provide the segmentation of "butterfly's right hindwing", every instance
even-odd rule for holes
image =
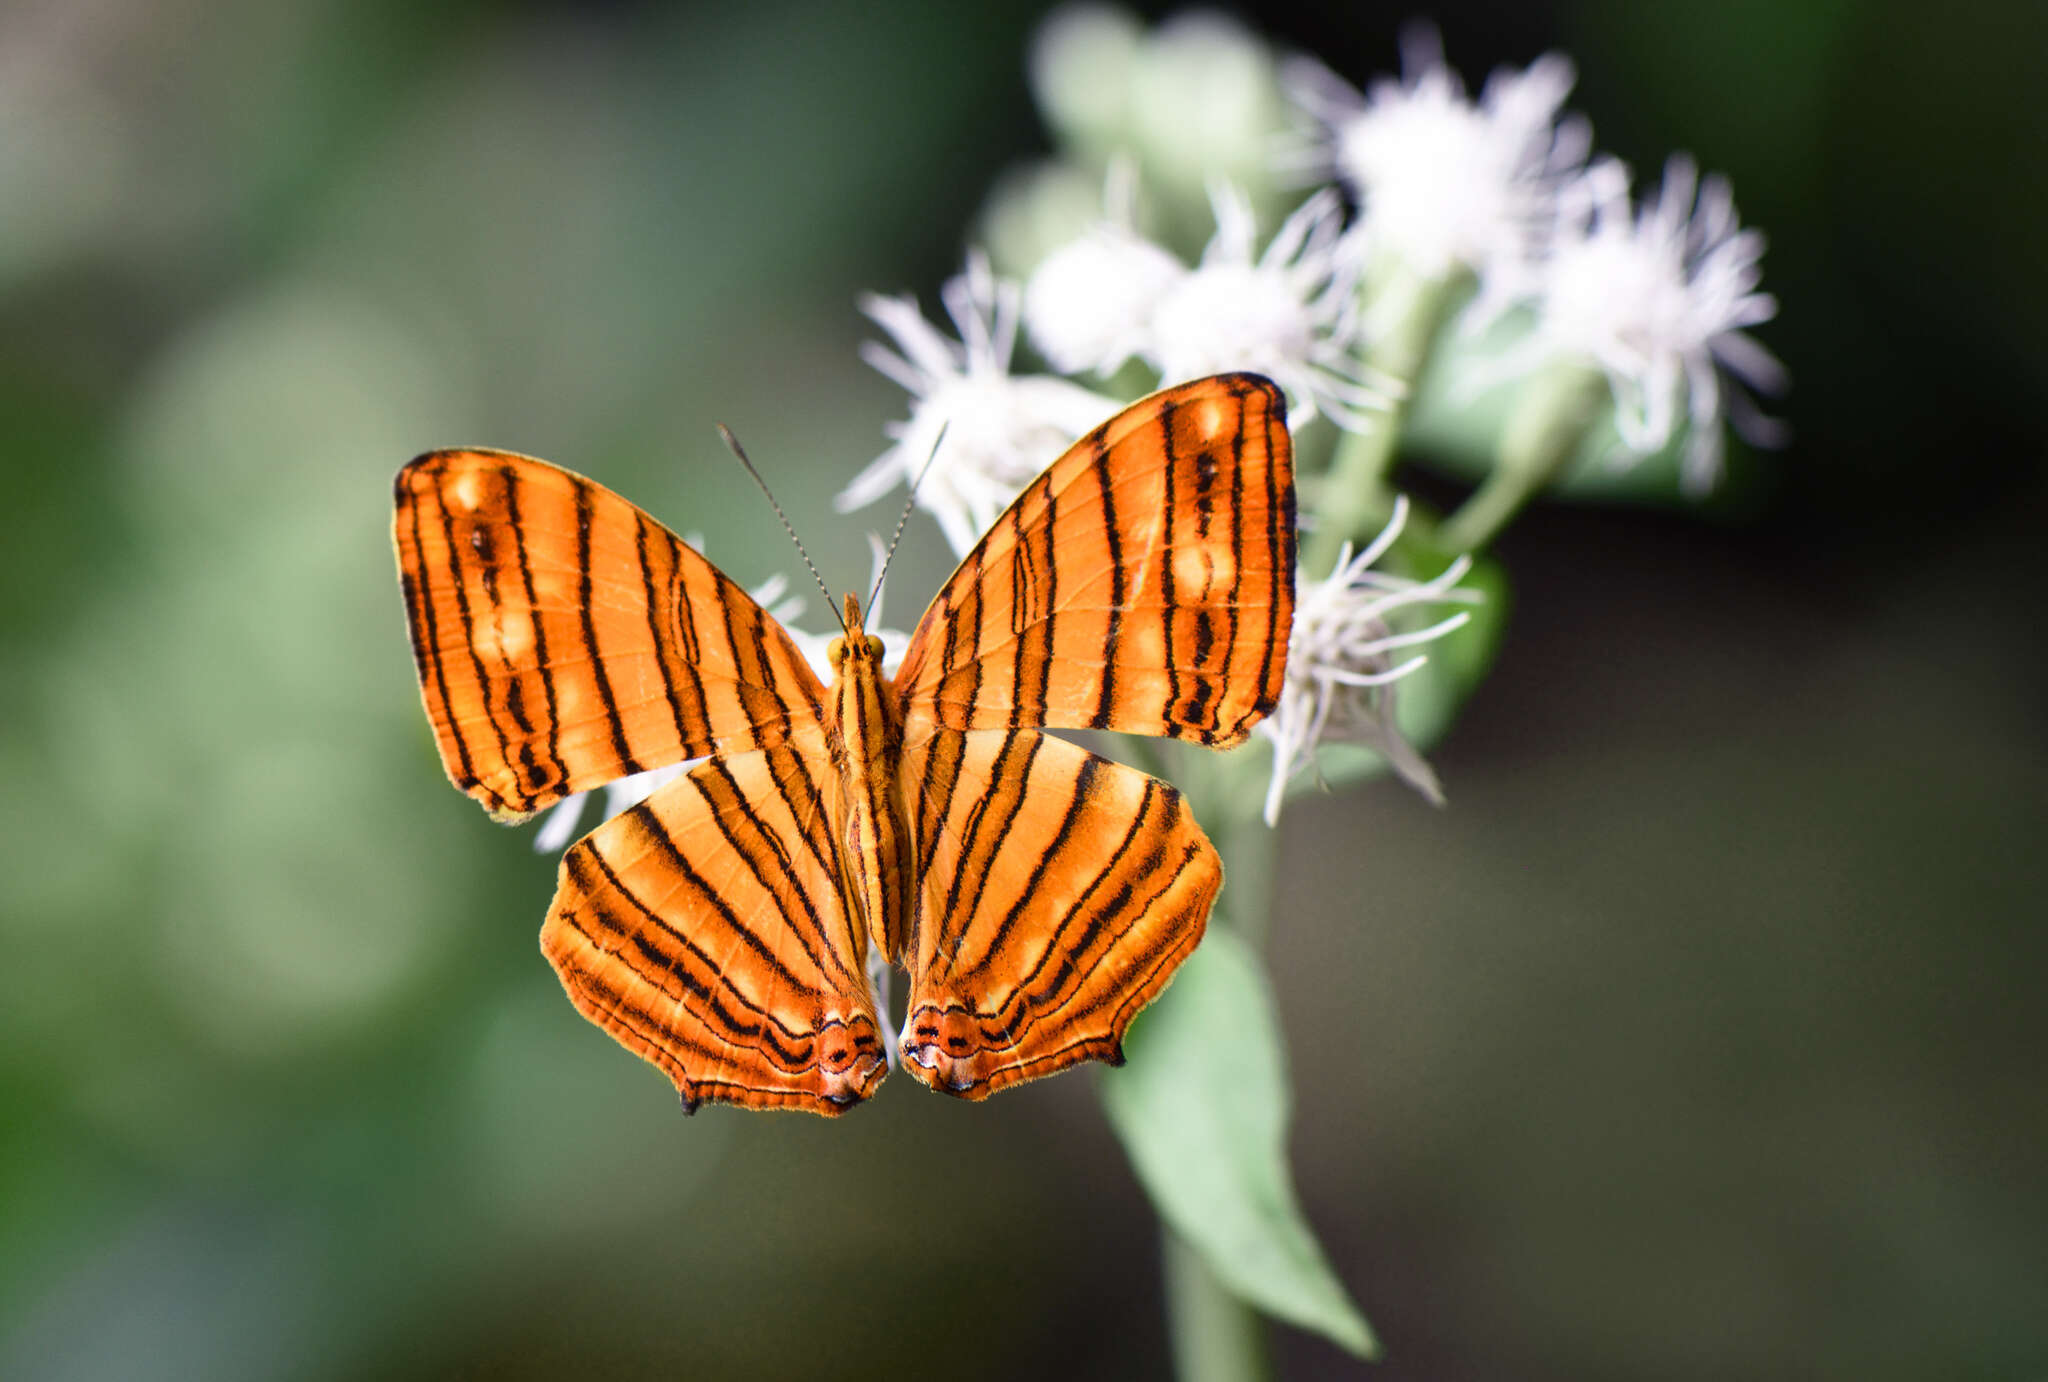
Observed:
[[[496,815],[516,819],[612,779],[697,756],[771,746],[820,721],[822,689],[788,636],[743,590],[640,509],[600,485],[541,461],[497,451],[430,452],[407,465],[397,476],[394,539],[423,698],[449,776]]]
[[[1174,787],[1038,731],[939,732],[907,746],[903,770],[910,815],[923,865],[902,1054],[905,1068],[935,1089],[972,1099],[1091,1058],[1120,1061],[1121,1039],[1132,1017],[1156,996],[1199,941],[1222,877],[1216,852]]]

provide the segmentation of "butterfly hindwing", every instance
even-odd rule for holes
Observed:
[[[904,1067],[935,1088],[973,1099],[1092,1057],[1120,1062],[1120,1043],[1128,1021],[1158,993],[1200,938],[1222,876],[1217,854],[1173,786],[1035,731],[938,732],[905,746],[903,782],[923,868],[902,1047]]]
[[[783,630],[737,585],[640,509],[602,486],[544,462],[497,451],[458,450],[426,453],[397,475],[394,537],[423,697],[450,778],[499,817],[518,818],[613,778],[707,754],[770,746],[820,719],[821,686]]]
[[[842,904],[819,767],[827,761],[822,736],[811,730],[769,750],[709,759],[586,837],[564,854],[556,896],[542,932],[542,947],[578,1009],[670,1076],[688,1109],[705,1100],[836,1114],[868,1095],[884,1073],[883,1047],[863,969],[863,950]]]
[[[1278,700],[1292,615],[1295,549],[1292,459],[1282,396],[1270,380],[1236,373],[1180,385],[1137,402],[1080,440],[1019,496],[951,577],[918,626],[896,681],[911,732],[921,715],[946,729],[1090,728],[1187,738],[1216,747],[1234,746]]]

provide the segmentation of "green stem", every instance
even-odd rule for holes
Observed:
[[[1277,835],[1260,814],[1264,797],[1255,785],[1240,788],[1237,800],[1211,801],[1209,818],[1218,830],[1218,847],[1224,863],[1225,891],[1224,910],[1232,925],[1254,948],[1262,949],[1270,928]],[[1249,745],[1234,752],[1253,753],[1263,751],[1264,745]],[[1233,780],[1242,784],[1241,774]]]
[[[1259,1313],[1220,1284],[1199,1253],[1170,1228],[1161,1228],[1168,1327],[1176,1376],[1182,1382],[1264,1382],[1273,1375],[1267,1347],[1267,1329]]]
[[[1505,425],[1495,466],[1483,483],[1439,529],[1439,544],[1449,552],[1475,552],[1483,549],[1534,495],[1550,484],[1579,453],[1588,430],[1610,393],[1605,374],[1588,364],[1575,361],[1555,366],[1531,380],[1517,399]]]
[[[1264,796],[1244,757],[1263,750],[1250,745],[1224,754],[1175,744],[1172,778],[1181,783],[1197,818],[1208,824],[1224,866],[1224,894],[1210,925],[1230,925],[1254,947],[1261,947],[1269,930],[1277,837],[1260,816]],[[1217,1279],[1199,1253],[1169,1227],[1162,1227],[1166,1309],[1176,1375],[1181,1382],[1267,1382],[1273,1372],[1268,1355],[1268,1328],[1262,1314]]]
[[[1372,345],[1366,363],[1375,371],[1397,381],[1403,390],[1365,432],[1344,432],[1321,483],[1316,506],[1317,526],[1303,537],[1302,566],[1312,574],[1321,575],[1334,568],[1338,552],[1346,541],[1361,541],[1385,521],[1393,502],[1387,481],[1412,391],[1428,362],[1429,353],[1452,306],[1463,296],[1464,275],[1456,274],[1429,281],[1398,274],[1382,291],[1409,293],[1410,299],[1390,330]]]

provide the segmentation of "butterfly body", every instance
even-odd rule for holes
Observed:
[[[844,635],[833,640],[827,653],[835,674],[831,700],[835,712],[827,727],[828,743],[833,743],[838,790],[833,816],[841,849],[842,886],[849,913],[861,922],[868,943],[893,962],[900,962],[909,945],[912,910],[911,880],[918,876],[914,842],[906,819],[900,780],[903,733],[898,701],[883,671],[881,640],[865,633],[856,599],[848,594],[844,608]]]
[[[889,1067],[886,1001],[868,979],[876,956],[909,972],[902,1066],[931,1087],[971,1100],[1090,1058],[1120,1061],[1123,1031],[1198,942],[1223,878],[1217,854],[1174,787],[1041,731],[1090,727],[1234,746],[1279,697],[1293,606],[1294,497],[1283,401],[1270,381],[1240,373],[1182,384],[1134,404],[1082,439],[1017,498],[937,595],[891,680],[850,596],[825,687],[785,631],[733,582],[638,508],[593,482],[534,459],[478,449],[427,453],[398,474],[394,536],[424,702],[450,777],[498,817],[515,820],[610,779],[664,764],[702,760],[565,852],[541,943],[576,1008],[671,1077],[688,1109],[705,1100],[837,1114],[869,1095]]]

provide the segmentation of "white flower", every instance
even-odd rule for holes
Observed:
[[[827,634],[811,634],[799,628],[794,622],[807,608],[803,597],[788,595],[789,581],[778,571],[748,593],[785,630],[820,679],[829,684],[835,674],[825,653],[838,628]],[[605,802],[600,824],[650,797],[656,790],[705,760],[700,757],[634,774],[603,785]],[[537,853],[553,853],[563,849],[577,834],[591,791],[568,796],[546,814],[532,842]],[[907,632],[879,627],[883,600],[879,587],[873,606],[865,612],[863,621],[884,643],[884,670],[892,670],[902,659],[909,640]],[[886,556],[879,538],[869,534],[874,569],[870,581],[879,581]],[[686,539],[691,547],[701,549],[701,540],[694,535]]]
[[[1131,76],[1146,38],[1142,23],[1127,11],[1107,4],[1074,3],[1060,7],[1040,24],[1030,43],[1027,71],[1034,98],[1046,121],[1062,138],[1088,149],[1109,149],[1128,141]]]
[[[1218,175],[1240,184],[1256,179],[1264,182],[1270,144],[1284,130],[1286,114],[1269,45],[1240,21],[1218,11],[1194,9],[1161,22],[1138,50],[1130,88],[1132,136],[1148,175],[1185,195],[1196,195]]]
[[[1061,6],[1045,20],[1032,40],[1028,70],[1037,104],[1062,145],[1092,163],[1119,152],[1137,157],[1151,183],[1175,198],[1199,197],[1208,178],[1220,174],[1241,181],[1263,178],[1270,140],[1283,128],[1285,116],[1270,45],[1238,20],[1212,10],[1188,11],[1167,19],[1149,32],[1128,10],[1112,5],[1080,3]]]
[[[1429,642],[1468,622],[1469,614],[1462,611],[1422,629],[1396,633],[1388,617],[1405,606],[1477,601],[1478,593],[1454,588],[1471,563],[1462,555],[1434,579],[1418,582],[1369,569],[1392,546],[1406,519],[1407,501],[1401,496],[1386,527],[1368,547],[1355,555],[1346,543],[1329,578],[1299,581],[1284,685],[1279,705],[1255,728],[1272,742],[1275,757],[1263,814],[1269,826],[1277,821],[1287,784],[1301,768],[1314,766],[1318,744],[1325,739],[1362,744],[1382,754],[1400,777],[1439,805],[1443,797],[1433,769],[1400,734],[1395,721],[1396,682],[1428,660],[1421,653],[1396,662],[1399,651]]]
[[[1174,255],[1134,231],[1135,171],[1127,159],[1111,162],[1104,194],[1105,213],[1094,226],[1051,253],[1032,272],[1023,294],[1023,319],[1035,348],[1061,373],[1111,375],[1143,349],[1154,310],[1165,294],[1191,271]]]
[[[910,485],[932,463],[916,491],[916,503],[932,514],[957,554],[964,555],[1018,492],[1076,439],[1115,411],[1115,401],[1053,376],[1012,376],[1009,371],[1018,324],[1020,290],[1013,283],[997,280],[983,255],[971,254],[964,273],[946,282],[941,295],[961,340],[949,339],[926,321],[911,298],[864,298],[861,308],[893,337],[901,355],[875,342],[863,343],[862,358],[907,389],[914,399],[911,417],[886,429],[895,442],[835,498],[843,512],[874,502],[900,482]],[[944,444],[933,456],[943,430]]]
[[[1775,298],[1759,291],[1762,233],[1740,227],[1729,184],[1718,176],[1699,181],[1693,161],[1681,155],[1668,160],[1660,193],[1631,215],[1628,172],[1617,160],[1600,160],[1575,181],[1560,204],[1558,233],[1545,272],[1535,344],[1548,351],[1590,357],[1609,377],[1626,462],[1654,452],[1669,443],[1683,411],[1690,428],[1680,473],[1688,492],[1710,489],[1721,469],[1724,417],[1753,442],[1765,446],[1781,439],[1780,426],[1759,414],[1744,389],[1781,392],[1787,377],[1782,364],[1743,330],[1775,316]]]
[[[1349,431],[1371,426],[1368,414],[1385,406],[1385,390],[1371,387],[1357,354],[1361,329],[1357,304],[1355,259],[1339,253],[1343,215],[1340,200],[1329,188],[1313,196],[1286,219],[1263,253],[1254,258],[1254,218],[1249,200],[1238,190],[1218,182],[1210,190],[1217,227],[1199,266],[1173,283],[1157,302],[1147,326],[1142,357],[1159,372],[1163,386],[1230,370],[1252,370],[1269,376],[1290,395],[1290,425],[1299,425],[1320,410]]]
[[[1482,288],[1511,293],[1551,222],[1558,187],[1586,158],[1590,134],[1582,119],[1559,120],[1559,110],[1574,81],[1572,65],[1561,54],[1544,55],[1522,72],[1504,68],[1491,74],[1476,105],[1468,98],[1461,78],[1446,66],[1434,31],[1416,28],[1404,35],[1404,81],[1381,78],[1363,95],[1311,57],[1288,62],[1282,74],[1291,99],[1319,127],[1314,142],[1293,160],[1308,170],[1338,179],[1362,206],[1362,233],[1369,253],[1390,257],[1424,278],[1440,278],[1460,264],[1481,275]]]

